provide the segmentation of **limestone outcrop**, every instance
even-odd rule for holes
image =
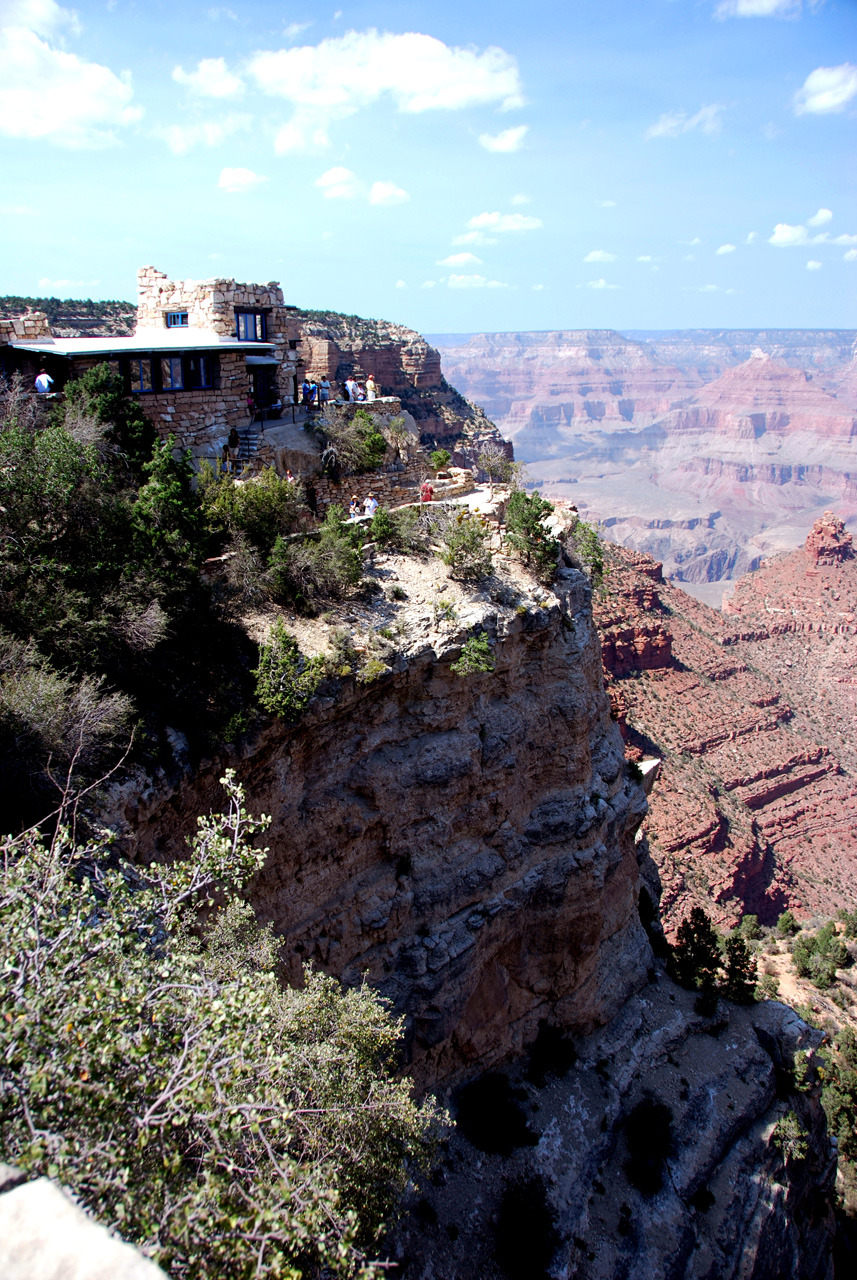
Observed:
[[[574,1065],[559,1061],[557,1074],[539,1078],[545,1063],[520,1064],[505,1091],[496,1086],[483,1097],[493,1110],[479,1127],[470,1098],[459,1096],[459,1125],[438,1175],[415,1195],[409,1216],[393,1235],[393,1251],[408,1277],[424,1280],[538,1280],[559,1276],[585,1280],[656,1277],[666,1280],[780,1280],[831,1280],[834,1221],[830,1204],[836,1165],[818,1098],[819,1079],[804,1093],[790,1085],[793,1063],[821,1040],[786,1007],[772,1002],[749,1009],[731,1006],[712,1019],[694,1012],[694,997],[660,975],[604,1029],[577,1043]],[[791,1111],[805,1156],[785,1159],[775,1128]]]
[[[437,630],[429,612],[415,622],[391,673],[368,685],[346,680],[336,695],[317,700],[296,727],[272,723],[244,747],[241,760],[208,761],[183,777],[134,778],[114,800],[113,818],[141,859],[165,854],[194,828],[196,815],[218,806],[223,768],[234,763],[253,810],[271,814],[270,859],[251,890],[256,907],[286,941],[293,976],[310,959],[351,983],[365,975],[408,1016],[409,1055],[420,1080],[433,1082],[504,1059],[534,1038],[539,1020],[551,1015],[572,1029],[588,1030],[607,1021],[645,978],[650,953],[637,914],[638,852],[633,838],[646,808],[643,790],[626,771],[622,742],[603,691],[599,645],[591,620],[589,587],[584,576],[569,568],[552,593],[535,586],[514,608],[477,592],[452,631]],[[476,626],[496,641],[496,673],[462,680],[449,669],[466,637]]]

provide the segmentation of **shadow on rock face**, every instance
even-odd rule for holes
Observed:
[[[538,1137],[529,1127],[525,1113],[519,1101],[525,1096],[521,1089],[513,1089],[507,1076],[500,1072],[489,1072],[462,1088],[457,1098],[457,1124],[471,1144],[486,1153],[508,1156],[518,1147],[537,1145]]]

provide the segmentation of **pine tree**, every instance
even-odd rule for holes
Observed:
[[[721,956],[717,936],[709,916],[699,907],[695,907],[679,927],[677,934],[677,942],[673,950],[672,963],[673,973],[679,984],[689,989],[710,991],[714,989],[721,962]]]
[[[722,997],[739,1004],[749,1004],[754,1002],[757,979],[757,968],[756,959],[746,940],[742,936],[734,935],[725,942],[725,959],[724,974],[720,987]]]

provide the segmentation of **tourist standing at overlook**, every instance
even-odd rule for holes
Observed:
[[[330,395],[330,384],[326,375],[322,377],[319,383],[319,402],[322,407],[326,405],[329,401]]]
[[[348,397],[349,402],[357,401],[359,388],[357,383],[351,375],[345,382],[345,387]]]
[[[377,386],[371,373],[366,381],[366,395],[367,401],[374,401],[377,396]]]
[[[379,504],[373,493],[370,493],[364,500],[363,506],[365,515],[372,518],[378,509]]]

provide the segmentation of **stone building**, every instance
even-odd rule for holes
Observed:
[[[18,369],[29,379],[43,369],[53,378],[56,392],[86,369],[105,362],[123,377],[128,394],[139,395],[145,411],[163,436],[174,435],[178,446],[190,449],[195,457],[217,455],[231,428],[246,429],[253,416],[248,396],[261,411],[280,401],[284,407],[296,404],[301,363],[299,349],[301,336],[295,307],[285,305],[281,287],[275,282],[257,286],[220,278],[201,281],[174,281],[151,266],[137,272],[137,324],[133,336],[55,338],[41,312],[0,322],[0,369],[8,374]]]

